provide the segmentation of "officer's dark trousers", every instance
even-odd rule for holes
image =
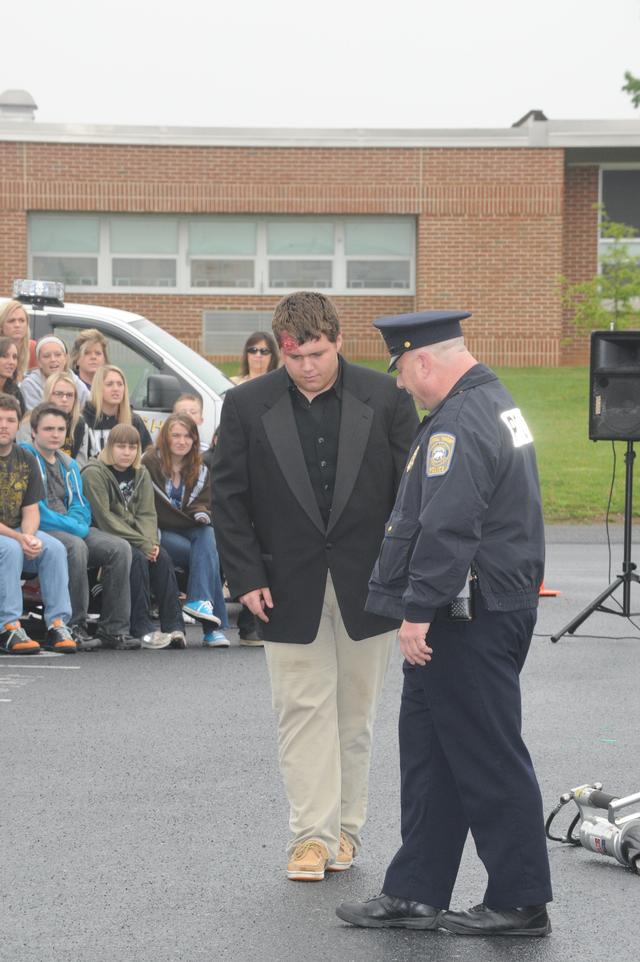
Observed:
[[[401,773],[402,845],[387,870],[383,890],[386,894],[414,900],[440,908],[448,908],[469,828],[489,877],[484,902],[495,909],[545,903],[552,898],[540,792],[529,754],[521,736],[521,708],[519,674],[526,658],[536,618],[536,611],[490,612],[481,606],[473,622],[454,623],[436,618],[427,637],[433,649],[432,661],[423,667],[404,664],[404,684],[399,725]]]

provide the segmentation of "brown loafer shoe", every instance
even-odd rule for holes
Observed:
[[[298,844],[292,854],[287,867],[287,875],[290,880],[303,881],[315,881],[324,880],[325,870],[329,861],[329,852],[325,844],[318,839],[311,838]]]
[[[330,872],[338,872],[347,870],[352,866],[355,855],[355,848],[353,844],[341,830],[340,836],[338,853],[335,860],[331,862],[327,865],[326,870]]]

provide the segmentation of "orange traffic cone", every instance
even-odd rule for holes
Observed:
[[[546,589],[543,581],[540,586],[539,595],[541,597],[555,597],[561,594],[560,590],[550,589]]]

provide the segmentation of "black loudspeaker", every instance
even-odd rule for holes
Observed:
[[[593,331],[591,337],[589,435],[590,440],[620,440],[635,441],[640,440],[640,330],[620,331]]]

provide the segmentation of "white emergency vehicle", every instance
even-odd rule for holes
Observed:
[[[76,337],[83,329],[97,328],[108,341],[109,361],[125,371],[132,407],[140,415],[153,437],[172,408],[175,399],[182,393],[193,393],[202,397],[204,423],[200,429],[201,438],[208,444],[218,426],[224,393],[234,386],[223,373],[200,355],[144,316],[113,308],[86,304],[64,303],[64,286],[56,282],[27,280],[14,282],[13,297],[23,303],[29,317],[32,338],[37,339],[50,333],[62,338],[70,351]]]

